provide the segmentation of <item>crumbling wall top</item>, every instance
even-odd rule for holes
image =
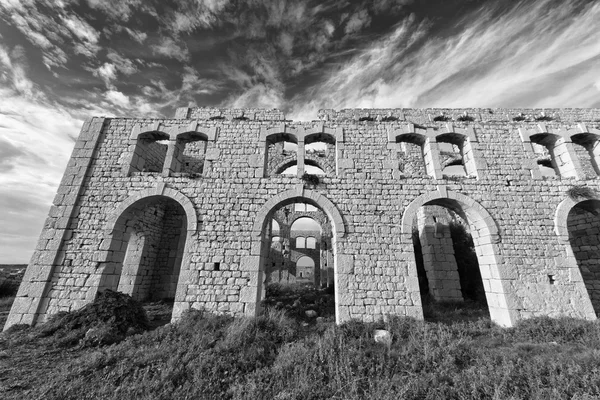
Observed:
[[[212,120],[240,120],[263,121],[281,121],[285,120],[285,116],[282,111],[275,109],[260,109],[256,108],[236,109],[201,107],[184,107],[176,109],[175,119],[189,119]]]
[[[433,122],[472,121],[479,122],[523,122],[546,121],[573,122],[600,122],[600,109],[570,108],[548,108],[542,109],[520,108],[427,108],[419,109],[397,108],[395,109],[343,109],[339,111],[331,109],[322,109],[318,111],[318,119],[335,122],[354,121],[380,121],[384,122],[397,121],[405,121],[420,124],[427,124]]]

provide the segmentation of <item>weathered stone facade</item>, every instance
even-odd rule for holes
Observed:
[[[100,289],[123,289],[143,297],[175,297],[173,320],[192,307],[239,315],[255,315],[264,291],[265,274],[271,243],[268,226],[277,209],[296,202],[309,203],[321,209],[327,217],[331,235],[337,322],[355,318],[372,320],[394,314],[423,317],[412,239],[414,222],[421,206],[446,206],[467,221],[474,242],[491,318],[502,325],[511,325],[520,319],[538,315],[566,315],[594,320],[599,309],[596,294],[589,295],[598,285],[598,224],[594,213],[582,214],[576,210],[596,196],[593,191],[581,198],[567,196],[567,190],[578,185],[599,191],[600,109],[507,110],[503,109],[433,110],[321,110],[317,121],[290,122],[277,110],[230,110],[182,108],[173,119],[90,118],[83,127],[6,325],[40,322],[53,313],[75,309],[93,300]],[[297,176],[277,175],[268,150],[282,141],[296,143]],[[319,155],[307,155],[306,145],[325,141],[328,161],[321,169],[327,173],[316,180],[304,177],[305,165],[319,165]],[[464,177],[442,173],[445,163],[464,168]],[[545,158],[558,177],[542,176],[539,158]]]

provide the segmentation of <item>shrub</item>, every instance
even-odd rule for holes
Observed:
[[[433,121],[436,122],[446,122],[450,120],[451,118],[447,116],[443,115],[439,115],[439,116],[434,117]]]
[[[566,192],[569,198],[576,201],[584,199],[593,199],[597,197],[596,192],[591,188],[584,186],[574,186],[569,189]]]
[[[302,177],[302,180],[308,184],[315,186],[319,184],[320,182],[319,177],[316,175],[304,173]]]
[[[464,122],[470,122],[475,121],[475,118],[471,116],[467,115],[462,115],[456,119],[459,121]]]

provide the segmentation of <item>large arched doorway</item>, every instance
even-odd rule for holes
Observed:
[[[253,227],[252,240],[252,255],[243,258],[241,267],[255,277],[251,281],[257,286],[252,286],[242,289],[240,297],[245,304],[245,315],[253,316],[260,312],[260,303],[265,297],[269,276],[269,270],[272,265],[271,256],[271,251],[274,241],[282,244],[280,248],[284,251],[290,251],[289,243],[283,243],[284,231],[283,222],[273,223],[279,213],[285,213],[286,208],[298,216],[303,213],[321,213],[325,220],[321,225],[324,232],[330,232],[331,237],[325,251],[329,253],[330,257],[321,257],[321,267],[324,259],[328,260],[326,269],[328,273],[320,280],[334,292],[335,304],[335,318],[338,323],[350,317],[347,307],[341,306],[339,300],[341,295],[347,291],[347,286],[339,287],[336,282],[341,279],[345,282],[344,276],[348,273],[346,265],[349,263],[346,256],[337,253],[337,244],[344,237],[345,229],[341,215],[333,203],[321,195],[310,190],[304,189],[300,191],[292,190],[282,193],[269,200],[258,213]],[[308,250],[315,250],[310,248],[316,238],[313,233],[306,235],[302,244]],[[272,232],[273,224],[280,228],[280,232]],[[296,204],[306,205],[305,208],[296,206]],[[290,225],[296,218],[290,220]],[[297,265],[294,261],[294,270]]]
[[[281,207],[273,212],[270,230],[270,247],[265,268],[266,277],[264,281],[268,284],[274,283],[289,284],[299,283],[309,284],[318,289],[333,285],[333,267],[331,249],[331,229],[326,214],[318,208],[306,203],[297,202]],[[297,268],[299,259],[307,257],[313,261],[313,268],[309,271],[304,264],[301,270]]]
[[[579,202],[572,207],[568,213],[567,220],[568,237],[572,252],[580,272],[596,316],[600,315],[600,200],[593,199]]]
[[[123,203],[108,222],[105,240],[111,250],[107,253],[98,291],[109,289],[125,293],[142,302],[153,302],[160,301],[166,305],[169,315],[161,317],[170,320],[178,285],[179,277],[184,257],[190,222],[189,205],[183,205],[170,196],[155,193],[155,190],[148,193],[140,194]]]
[[[447,207],[432,205],[420,206],[413,224],[412,236],[415,258],[419,280],[419,284],[425,319],[444,319],[448,317],[448,311],[453,310],[457,311],[461,318],[474,319],[489,317],[484,286],[469,225],[459,214]]]
[[[407,242],[412,242],[414,224],[421,208],[429,206],[439,206],[455,214],[468,225],[466,229],[470,234],[477,257],[478,266],[485,295],[485,299],[492,321],[504,326],[512,326],[516,320],[515,311],[508,308],[508,304],[515,303],[514,299],[509,299],[511,292],[504,287],[509,284],[503,279],[503,275],[498,267],[500,263],[496,244],[500,241],[497,228],[492,218],[482,206],[473,200],[461,194],[447,191],[438,191],[421,195],[406,208],[402,218],[402,230]],[[453,253],[450,232],[445,232],[439,227],[440,231],[437,235],[440,240],[450,239],[442,245],[444,250],[437,257],[433,254],[432,260],[440,260],[442,267],[452,271],[441,270],[434,264],[430,265],[431,272],[428,276],[430,285],[432,280],[437,280],[435,284],[440,290],[436,292],[440,297],[453,298],[460,301],[465,299],[456,265],[445,261]],[[435,223],[432,219],[432,239],[436,239]],[[435,253],[435,247],[433,242],[428,250]],[[414,262],[415,271],[417,268],[417,262],[415,257]]]
[[[272,221],[264,228],[263,237],[272,245],[262,248],[261,258],[263,262],[262,269],[264,273],[264,291],[261,295],[260,300],[264,306],[285,309],[293,315],[304,316],[306,307],[315,311],[316,315],[331,320],[335,320],[335,306],[333,280],[332,249],[326,244],[331,243],[331,222],[323,210],[311,204],[299,200],[292,203],[280,205],[272,210]]]

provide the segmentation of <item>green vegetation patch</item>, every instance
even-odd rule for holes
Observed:
[[[497,327],[487,319],[467,322],[431,323],[398,316],[375,323],[351,321],[340,326],[329,323],[314,325],[311,330],[301,329],[300,322],[279,310],[268,309],[258,318],[237,318],[213,315],[200,311],[189,311],[180,322],[128,337],[118,344],[58,349],[43,341],[17,341],[14,333],[0,335],[0,361],[4,367],[0,379],[0,397],[7,399],[33,398],[56,399],[267,399],[582,399],[600,397],[600,325],[596,322],[567,319],[533,318],[508,329]],[[374,329],[386,329],[392,334],[391,346],[377,343],[373,340]]]

